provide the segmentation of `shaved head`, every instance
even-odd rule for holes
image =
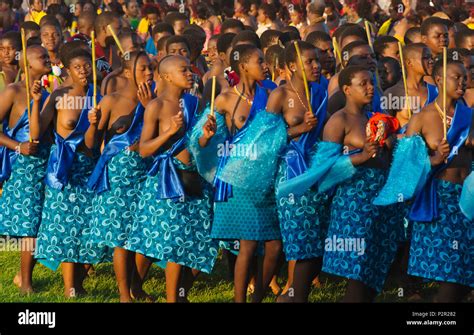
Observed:
[[[403,48],[403,55],[405,59],[407,59],[420,58],[422,54],[423,50],[423,49],[428,48],[425,44],[421,43],[413,43],[408,45]]]
[[[186,58],[180,55],[166,55],[160,62],[158,67],[158,71],[161,75],[169,73],[173,71],[176,71],[176,68],[181,65],[189,66],[189,60]]]
[[[30,60],[35,57],[36,57],[45,53],[47,53],[47,51],[45,48],[38,44],[33,44],[35,45],[28,46],[26,50],[27,59]],[[20,58],[19,62],[22,70],[24,70],[24,67],[23,52],[20,53]]]

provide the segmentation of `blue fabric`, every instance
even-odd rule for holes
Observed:
[[[330,200],[327,193],[322,193],[318,194],[314,188],[310,188],[301,196],[290,195],[286,197],[277,198],[277,206],[278,216],[282,238],[283,250],[287,261],[292,260],[299,260],[320,257],[324,254],[324,241],[326,237],[329,218],[329,212]],[[276,185],[277,186],[288,179],[288,172],[286,159],[281,159]],[[311,152],[317,148],[317,142],[314,147],[308,150],[307,154],[311,156]]]
[[[29,156],[19,155],[13,165],[11,176],[3,185],[3,193],[0,199],[0,235],[18,236],[27,237],[36,237],[40,225],[43,208],[44,194],[44,190],[45,186],[44,182],[50,147],[45,145],[40,145],[38,154],[34,156]]]
[[[351,179],[346,181],[338,186],[331,205],[331,214],[330,223],[326,240],[322,271],[347,278],[360,281],[379,292],[383,289],[384,283],[396,254],[399,242],[402,238],[404,233],[403,224],[398,220],[389,220],[394,211],[378,207],[372,204],[373,199],[384,184],[386,174],[384,170],[369,168],[358,167],[356,172]]]
[[[463,104],[462,102],[458,101],[455,108],[455,112],[451,126],[447,134],[447,140],[450,146],[451,150],[447,159],[447,163],[444,163],[432,168],[427,178],[427,181],[422,189],[417,195],[410,212],[409,218],[414,221],[429,222],[438,217],[438,203],[435,182],[435,176],[446,169],[466,140],[469,135],[472,117],[472,109]]]
[[[462,212],[470,221],[474,221],[474,170],[469,175],[464,181],[461,195],[459,205]]]
[[[111,260],[111,253],[108,248],[100,247],[92,241],[91,226],[93,215],[92,202],[94,193],[87,188],[86,184],[94,165],[93,159],[78,151],[73,157],[73,161],[69,169],[70,177],[68,183],[60,190],[46,185],[42,219],[37,238],[37,244],[35,252],[35,258],[39,259],[47,266],[53,269],[59,263],[65,262],[94,264]],[[51,154],[58,151],[54,144],[51,148]]]
[[[437,98],[438,94],[438,90],[436,86],[428,83],[426,83],[427,91],[428,89],[428,94],[426,102],[425,101],[424,107],[431,103]]]
[[[312,148],[320,136],[323,128],[327,110],[327,92],[319,85],[315,83],[311,83],[311,104],[313,113],[318,120],[317,126],[310,131],[301,135],[297,141],[291,140],[284,157],[287,165],[287,179],[291,179],[305,172],[307,168],[308,152],[310,148]]]
[[[140,184],[140,193],[138,197],[138,211],[133,221],[133,226],[125,244],[125,249],[140,253],[154,259],[161,260],[162,267],[166,262],[172,262],[208,273],[212,271],[218,252],[218,241],[212,240],[210,236],[212,217],[212,194],[211,185],[206,183],[202,178],[198,181],[201,185],[204,194],[198,197],[192,196],[187,196],[179,201],[172,199],[160,199],[155,196],[162,179],[160,175],[161,171],[155,176],[147,176],[146,181]],[[191,169],[176,159],[171,161],[178,169]]]
[[[261,81],[261,83],[262,87],[269,90],[273,90],[278,87],[272,80],[268,79],[265,79]]]
[[[399,140],[395,149],[391,168],[386,184],[374,201],[374,205],[380,205],[385,206],[387,205],[406,201],[414,197],[425,184],[431,167],[428,150],[422,137],[418,135],[409,137],[405,137]]]
[[[193,128],[189,139],[188,148],[194,158],[199,174],[208,182],[212,184],[216,174],[217,167],[220,161],[220,157],[223,155],[222,150],[227,148],[225,140],[230,136],[225,121],[225,116],[219,113],[215,113],[217,131],[214,136],[209,141],[207,146],[203,148],[199,144],[199,140],[203,134],[203,127],[207,120],[210,112],[210,106],[208,105]]]
[[[319,84],[322,88],[323,90],[327,92],[329,84],[329,83],[328,79],[323,76],[320,76],[320,79]]]
[[[219,170],[217,177],[224,182],[234,187],[267,193],[273,191],[280,156],[287,145],[287,130],[285,122],[281,114],[269,113],[265,111],[258,111],[254,119],[247,129],[244,137],[229,150],[229,156],[226,164],[223,168]]]
[[[154,156],[154,161],[148,173],[149,176],[154,176],[159,173],[161,180],[158,186],[156,196],[159,199],[173,199],[177,201],[185,195],[182,185],[174,165],[173,162],[173,157],[186,148],[187,140],[185,135],[173,144],[171,148]],[[198,106],[198,100],[195,96],[185,93],[183,96],[183,115],[186,133],[194,127],[194,119]]]
[[[17,122],[13,128],[9,128],[9,123],[7,118],[3,122],[3,134],[16,141],[21,142],[25,142],[29,140],[29,127],[28,112],[26,107],[24,112]],[[6,180],[10,177],[12,171],[12,167],[15,161],[18,156],[15,152],[4,146],[0,146],[0,182],[4,182]],[[41,110],[44,103],[49,94],[46,90],[43,90],[39,108]],[[33,104],[33,100],[31,100],[30,107],[32,108]]]
[[[143,126],[143,122],[144,108],[140,102],[135,109],[133,120],[127,131],[122,134],[119,134],[113,137],[107,142],[87,184],[89,188],[97,193],[99,193],[110,190],[110,185],[107,166],[108,162],[116,155],[139,140]]]
[[[435,189],[439,203],[439,216],[430,223],[414,222],[410,246],[410,253],[408,267],[409,274],[435,281],[454,283],[474,287],[474,266],[473,257],[474,227],[473,222],[464,216],[458,207],[462,185],[452,183],[442,180],[437,180]]]
[[[56,151],[51,152],[48,164],[45,182],[49,187],[60,190],[69,182],[70,169],[73,163],[77,148],[84,140],[84,135],[89,126],[88,115],[89,107],[87,102],[92,100],[93,92],[93,88],[90,83],[88,89],[86,96],[86,102],[75,128],[64,140],[56,131],[54,131]],[[100,97],[97,95],[97,101],[100,101]]]
[[[140,192],[140,184],[144,183],[146,177],[147,165],[145,160],[141,158],[138,152],[123,150],[111,158],[106,167],[110,182],[110,189],[106,191],[96,195],[92,201],[93,217],[91,223],[91,240],[100,246],[117,247],[124,247],[130,236],[134,222],[139,222],[141,216],[138,206]]]
[[[263,241],[281,239],[281,235],[278,220],[275,197],[273,192],[266,193],[253,190],[243,189],[237,187],[233,187],[233,196],[224,202],[214,202],[214,219],[212,229],[211,237],[220,240],[244,240]]]
[[[317,151],[312,159],[311,166],[306,172],[294,178],[282,183],[278,186],[277,193],[278,198],[292,194],[298,196],[303,194],[310,188],[317,183],[322,183],[331,170],[338,161],[346,161],[346,163],[343,162],[338,165],[343,165],[349,168],[340,178],[346,179],[350,178],[355,173],[355,169],[350,161],[349,156],[342,155],[342,145],[338,143],[323,141],[319,143]],[[328,188],[332,187],[328,183],[324,183]]]
[[[258,111],[262,111],[266,106],[268,96],[265,89],[257,84],[253,103],[248,116],[243,126],[233,135],[230,134],[224,144],[229,146],[238,144],[246,134],[249,124],[251,123]],[[215,195],[214,202],[220,202],[227,201],[232,196],[232,186],[219,178],[219,175],[226,165],[229,157],[226,153],[220,157],[215,179],[213,184],[215,189]]]
[[[148,54],[150,54],[154,56],[156,56],[157,52],[156,47],[154,41],[152,37],[149,37],[147,40],[145,50]]]

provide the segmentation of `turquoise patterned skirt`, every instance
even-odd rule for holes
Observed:
[[[172,262],[208,273],[212,272],[218,252],[218,242],[210,238],[212,215],[212,191],[210,186],[201,178],[201,184],[203,188],[203,197],[186,196],[182,201],[174,201],[170,199],[162,200],[157,199],[158,185],[160,178],[159,172],[155,177],[148,176],[141,186],[138,205],[138,212],[133,223],[132,231],[125,245],[126,249],[143,254],[148,257],[166,262]],[[176,159],[172,159],[178,169],[189,170],[189,168]]]
[[[439,202],[439,218],[430,223],[413,222],[408,270],[409,274],[436,281],[454,283],[474,287],[474,222],[469,221],[462,213],[459,207],[459,200],[462,189],[462,185],[452,183],[442,180],[437,180],[437,191]]]
[[[359,167],[352,179],[340,184],[337,189],[331,205],[331,218],[325,248],[325,252],[322,271],[347,278],[360,281],[378,292],[382,291],[385,280],[395,256],[399,242],[402,238],[404,233],[403,223],[399,220],[389,220],[394,214],[394,207],[377,207],[371,203],[383,186],[386,178],[386,171],[377,169]]]
[[[211,237],[215,239],[224,240],[254,240],[259,241],[276,240],[280,240],[281,236],[278,221],[275,196],[273,192],[266,194],[259,193],[254,191],[245,190],[233,187],[233,197],[230,197],[227,202],[214,202],[214,220]]]
[[[277,208],[283,244],[283,249],[287,261],[292,260],[301,260],[322,257],[324,253],[324,246],[327,233],[329,218],[329,197],[327,193],[320,194],[316,193],[312,188],[300,196],[291,195],[277,199]],[[287,165],[285,160],[281,160],[277,179],[278,183],[286,181],[286,175]]]
[[[37,240],[37,245],[35,257],[50,264],[56,264],[64,262],[93,264],[110,260],[110,251],[106,248],[100,247],[92,241],[90,224],[92,217],[92,200],[95,194],[88,189],[86,185],[94,166],[94,160],[81,153],[76,153],[71,169],[68,183],[62,191],[46,186],[45,200],[43,209],[42,222],[39,229]],[[51,151],[57,147],[53,145]]]
[[[146,162],[137,152],[124,150],[115,156],[109,161],[107,166],[110,186],[110,190],[97,194],[92,201],[93,211],[93,218],[91,224],[91,229],[92,241],[100,246],[117,247],[123,247],[129,238],[134,222],[138,213],[138,198],[140,191],[140,183],[144,182],[146,175],[147,167]]]
[[[41,218],[43,207],[45,186],[44,181],[49,154],[50,146],[40,146],[38,156],[27,156],[19,155],[12,167],[12,173],[10,177],[3,185],[3,194],[0,198],[0,235],[18,236],[25,237],[36,237],[41,223]]]

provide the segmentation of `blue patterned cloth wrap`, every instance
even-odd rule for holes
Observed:
[[[314,187],[309,189],[302,195],[277,198],[277,207],[284,252],[287,260],[309,259],[323,256],[324,251],[324,241],[326,236],[329,217],[329,196],[325,193],[319,194]],[[276,189],[280,183],[300,175],[306,171],[317,146],[318,140],[321,134],[326,117],[327,101],[327,92],[317,84],[311,82],[311,104],[314,115],[319,121],[317,126],[310,131],[300,135],[298,140],[291,140],[287,146],[281,160],[276,185]]]
[[[44,181],[49,154],[50,147],[42,144],[39,148],[39,153],[34,156],[28,156],[18,155],[12,167],[12,172],[9,179],[4,183],[2,197],[0,197],[0,235],[5,235],[27,237],[36,237],[40,225],[43,208],[45,186]]]
[[[261,110],[256,112],[255,117],[249,125],[244,136],[230,152],[226,165],[218,171],[217,178],[232,186],[231,196],[226,201],[216,202],[214,222],[211,236],[217,239],[232,240],[232,239],[261,241],[281,239],[281,235],[277,219],[276,201],[274,197],[274,185],[278,167],[279,156],[286,145],[286,128],[281,116]],[[238,146],[247,150],[240,150],[240,154],[232,155],[232,150],[237,150]]]
[[[462,185],[451,183],[447,181],[436,179],[436,190],[439,201],[439,216],[433,221],[429,223],[423,222],[414,222],[411,240],[408,273],[412,275],[435,281],[455,283],[467,286],[474,287],[474,221],[468,219],[461,211],[459,207]]]
[[[138,152],[128,150],[128,147],[137,142],[142,131],[144,107],[138,104],[130,127],[122,134],[117,134],[107,142],[88,183],[88,187],[97,192],[93,200],[93,206],[94,216],[91,225],[93,240],[101,246],[105,245],[112,248],[124,246],[131,232],[133,224],[138,214],[138,198],[140,191],[140,183],[144,182],[148,168],[146,160],[141,158]]]
[[[45,199],[42,216],[42,222],[39,229],[35,257],[45,265],[55,270],[59,263],[65,262],[93,264],[110,261],[110,250],[99,246],[92,239],[90,224],[93,218],[92,200],[95,194],[87,188],[86,184],[94,166],[94,160],[80,152],[76,152],[68,173],[68,183],[60,190],[47,185],[45,192]],[[51,148],[51,153],[58,149],[54,144]]]
[[[327,232],[329,217],[329,213],[328,209],[330,205],[329,196],[327,192],[323,193],[319,193],[314,188],[310,188],[303,194],[298,196],[292,195],[277,198],[277,208],[283,245],[283,249],[287,261],[309,259],[323,256],[324,250],[324,242]],[[287,164],[285,160],[281,160],[276,185],[286,181],[288,173]]]
[[[110,190],[96,194],[92,202],[93,210],[93,218],[91,224],[91,228],[92,240],[100,246],[117,247],[124,247],[129,238],[134,223],[140,216],[138,206],[140,192],[140,185],[146,179],[147,163],[138,153],[133,151],[123,150],[112,158],[107,165]]]
[[[211,185],[202,178],[198,179],[203,191],[201,196],[192,196],[186,195],[178,175],[177,170],[197,171],[196,165],[193,159],[190,165],[186,165],[173,156],[187,149],[189,138],[193,128],[197,109],[197,98],[185,93],[183,110],[186,134],[175,142],[171,148],[155,156],[155,160],[144,182],[140,184],[140,192],[138,198],[138,212],[133,222],[132,230],[124,247],[129,250],[140,253],[157,260],[161,260],[160,264],[164,266],[164,262],[171,262],[192,268],[207,273],[211,272],[215,263],[218,251],[218,241],[214,241],[210,236],[213,215],[212,206],[213,193]]]
[[[0,199],[0,235],[18,236],[25,237],[36,237],[41,220],[44,197],[44,179],[50,146],[42,143],[40,144],[38,154],[33,156],[26,156],[20,155],[4,146],[0,146],[0,182],[4,182],[3,187],[3,193]],[[27,107],[16,123],[14,127],[8,128],[8,118],[3,121],[3,134],[6,136],[19,142],[24,142],[29,140],[29,121]],[[43,90],[41,100],[39,105],[40,111],[49,93],[45,90]],[[29,104],[32,108],[33,101]]]
[[[375,206],[372,202],[384,184],[386,177],[386,172],[380,169],[357,167],[356,172],[351,179],[344,182],[338,186],[331,207],[331,216],[325,248],[322,271],[354,280],[360,281],[377,292],[381,292],[386,278],[397,251],[398,245],[404,233],[403,224],[398,220],[390,220],[394,210]]]
[[[210,236],[212,221],[212,186],[203,179],[200,180],[203,191],[203,197],[184,196],[179,202],[172,199],[160,199],[156,197],[158,191],[158,185],[161,179],[160,171],[154,176],[147,176],[145,182],[141,183],[138,201],[138,212],[133,222],[132,230],[125,244],[125,249],[143,254],[151,258],[162,261],[161,266],[166,262],[172,262],[208,273],[212,271],[218,252],[218,241],[214,241]],[[177,169],[186,170],[191,168],[173,157],[173,163]]]

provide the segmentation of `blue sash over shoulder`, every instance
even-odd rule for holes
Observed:
[[[207,122],[210,111],[210,105],[208,105],[201,115],[199,119],[194,126],[189,139],[188,149],[192,154],[195,161],[198,172],[208,183],[213,184],[216,173],[217,167],[219,164],[219,159],[222,155],[223,146],[225,149],[225,141],[229,136],[229,132],[225,122],[225,116],[219,113],[215,113],[216,123],[216,133],[209,141],[206,147],[201,147],[199,144],[199,140],[203,134],[203,125]]]
[[[327,92],[318,83],[311,83],[311,105],[315,116],[318,120],[317,126],[310,131],[301,135],[297,141],[293,140],[288,144],[288,148],[284,156],[287,166],[287,179],[293,178],[301,174],[306,171],[309,151],[314,145],[318,139],[323,128],[327,109]]]
[[[50,155],[45,180],[47,185],[52,188],[61,190],[69,181],[69,172],[72,166],[77,148],[84,140],[84,135],[89,126],[88,116],[90,101],[92,101],[93,89],[91,84],[89,84],[84,107],[81,113],[75,129],[64,139],[54,130],[56,148]],[[100,97],[98,95],[96,100],[100,101]]]
[[[16,124],[13,128],[9,128],[7,118],[3,123],[3,134],[16,141],[21,142],[25,142],[29,140],[29,123],[27,110],[27,108],[19,119]],[[18,155],[12,150],[4,146],[0,146],[0,168],[1,166],[0,175],[0,183],[10,178],[12,167]],[[40,111],[44,103],[49,94],[46,90],[43,90],[40,105]],[[31,109],[33,104],[33,99],[30,103]]]
[[[428,94],[426,102],[425,101],[424,107],[431,103],[437,98],[438,94],[438,90],[436,86],[428,83],[426,83],[427,91],[428,89]]]
[[[183,135],[180,139],[173,144],[171,148],[162,153],[155,155],[153,163],[148,173],[149,176],[154,176],[160,171],[160,180],[158,187],[157,199],[172,199],[176,200],[186,195],[185,193],[173,162],[173,156],[179,153],[186,148],[187,135]],[[183,109],[183,114],[186,134],[194,126],[194,118],[196,114],[198,106],[198,100],[195,96],[185,93],[183,97],[184,104]]]
[[[226,148],[236,145],[242,140],[246,133],[249,125],[255,117],[258,112],[265,109],[268,97],[266,89],[258,85],[257,84],[253,103],[249,113],[249,115],[244,124],[234,135],[229,135],[224,144]],[[223,202],[228,200],[228,198],[232,197],[232,186],[219,178],[219,175],[226,165],[229,158],[229,153],[226,152],[220,157],[214,181],[215,195],[214,201],[219,202]]]
[[[450,128],[447,134],[447,140],[450,146],[451,150],[447,159],[447,162],[432,168],[427,178],[425,185],[417,195],[409,215],[410,220],[421,222],[430,222],[438,217],[438,202],[436,188],[436,181],[435,176],[447,168],[459,150],[460,147],[464,145],[466,140],[469,135],[472,119],[472,109],[463,104],[458,100],[456,104],[454,117]]]
[[[386,183],[373,202],[374,205],[384,206],[406,201],[412,198],[416,195],[426,182],[429,173],[431,169],[431,164],[429,158],[428,150],[422,137],[416,134],[415,136],[405,137],[398,141],[393,154],[393,159],[389,174]]]
[[[319,144],[316,152],[308,169],[302,174],[284,182],[279,185],[277,191],[277,197],[280,198],[292,194],[299,196],[303,194],[314,185],[318,183],[318,192],[324,192],[328,190],[339,183],[351,178],[354,174],[356,170],[351,161],[349,155],[343,155],[343,145],[338,143],[322,141]],[[357,153],[358,151],[353,152]]]
[[[145,107],[139,102],[135,109],[134,117],[130,126],[127,131],[122,134],[115,135],[105,146],[101,155],[92,173],[87,185],[89,188],[99,194],[99,193],[110,190],[107,165],[110,160],[116,155],[139,140],[143,126],[143,119]]]

